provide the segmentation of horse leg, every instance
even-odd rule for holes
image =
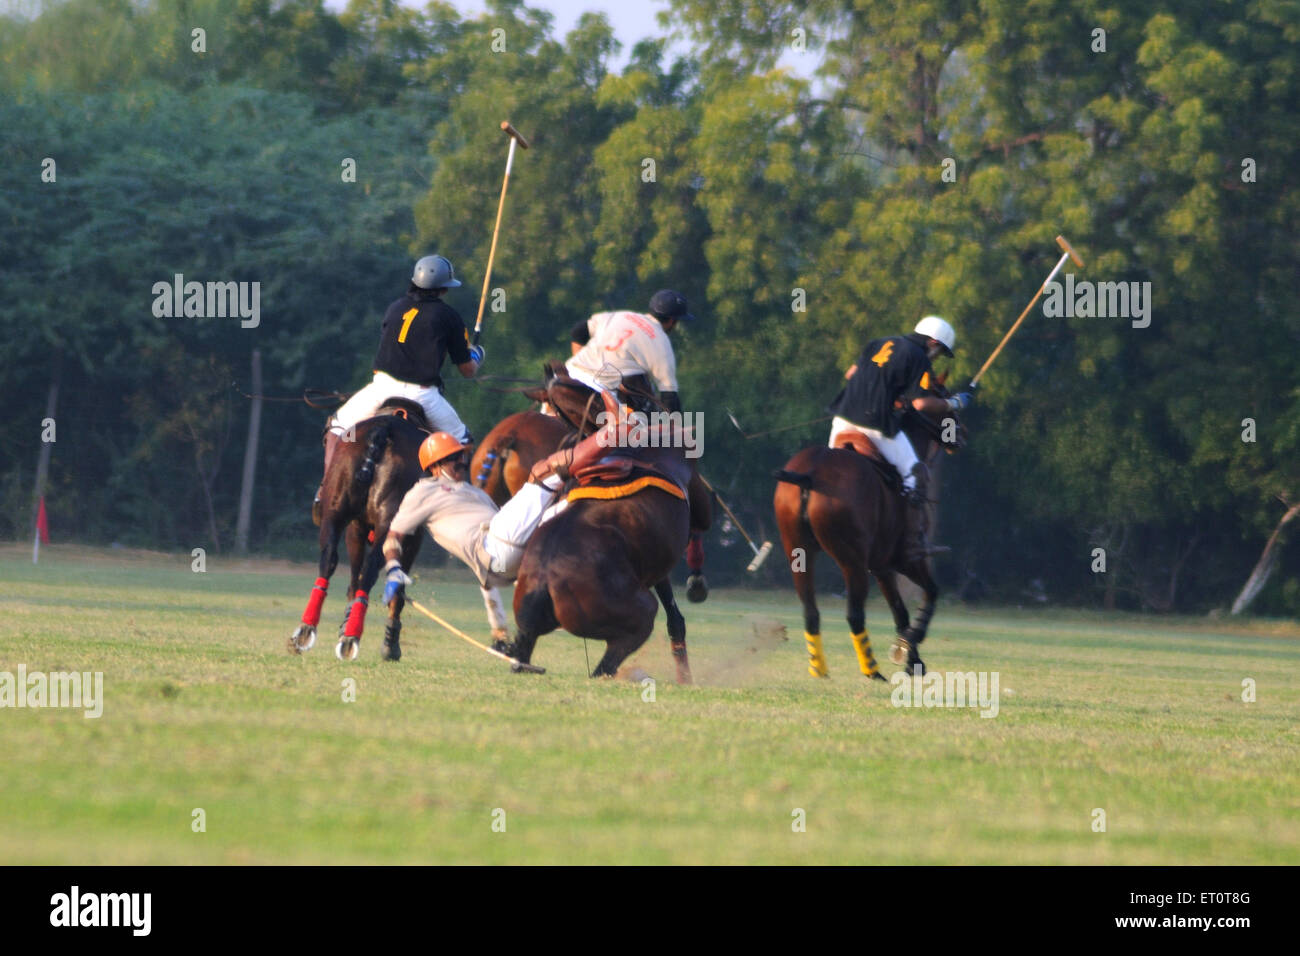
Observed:
[[[381,528],[376,528],[376,543],[365,556],[364,565],[353,593],[353,598],[343,632],[335,650],[337,658],[347,661],[355,660],[359,653],[359,646],[364,627],[365,616],[368,608],[369,593],[373,586],[383,562],[382,543],[387,533],[387,523]],[[356,577],[356,569],[354,564],[354,580]]]
[[[806,516],[806,507],[801,497],[792,497],[793,487],[782,486],[777,492],[776,514],[784,550],[790,564],[794,588],[803,608],[804,626],[804,637],[809,657],[808,671],[812,677],[829,677],[820,632],[820,614],[816,603],[814,570],[815,556],[819,547]]]
[[[338,637],[342,640],[351,616],[355,593],[360,580],[365,556],[365,544],[366,530],[362,521],[358,519],[350,522],[346,529],[346,544],[350,561],[350,577],[346,595],[347,601],[338,629]]]
[[[397,662],[401,659],[402,653],[400,643],[401,623],[401,613],[405,603],[404,590],[399,592],[388,608],[388,614],[385,629],[385,635],[381,651],[381,659]],[[418,533],[406,536],[402,543],[401,565],[404,571],[409,572],[417,556],[422,539]]]
[[[896,664],[902,665],[907,658],[907,646],[905,640],[906,633],[910,625],[910,615],[899,591],[896,575],[892,570],[875,575],[878,585],[889,606],[894,619],[896,638],[890,649],[890,659]]]
[[[891,660],[899,664],[904,663],[902,651],[906,650],[906,671],[909,675],[926,673],[926,667],[919,654],[918,647],[924,640],[937,603],[938,589],[932,577],[926,559],[902,568],[902,572],[923,590],[922,604],[917,610],[912,624],[908,626],[895,642],[895,648],[891,649]]]
[[[609,626],[600,628],[598,634],[585,636],[595,636],[607,640],[606,652],[592,673],[592,677],[615,676],[621,663],[645,643],[653,630],[653,624],[658,604],[647,590],[637,591],[631,603],[625,600],[619,602],[618,620],[609,622]]]
[[[299,625],[287,641],[287,649],[290,654],[298,655],[311,649],[315,644],[322,607],[327,595],[329,580],[336,568],[338,560],[338,542],[342,528],[331,513],[323,517],[320,533],[320,554],[317,579]]]
[[[693,471],[688,486],[688,502],[690,510],[690,535],[686,552],[686,559],[689,571],[687,582],[687,599],[693,603],[703,602],[708,597],[708,585],[703,573],[704,558],[703,533],[710,528],[712,521],[712,494],[697,471]]]
[[[677,671],[677,683],[682,684],[692,684],[692,679],[688,659],[686,641],[686,627],[684,617],[676,603],[670,578],[665,578],[655,585],[655,591],[665,611],[671,648]]]
[[[708,584],[703,572],[704,557],[703,536],[702,532],[691,530],[685,555],[689,572],[686,584],[686,591],[687,599],[693,603],[700,603],[706,600],[708,596]]]
[[[792,576],[796,593],[803,607],[804,625],[804,636],[809,658],[808,672],[810,676],[824,678],[829,677],[828,665],[825,658],[820,629],[820,615],[816,602],[814,568],[815,551],[809,548],[805,548],[802,555],[792,563]]]
[[[864,676],[882,681],[886,679],[880,673],[872,651],[865,621],[865,602],[869,592],[870,576],[865,568],[855,567],[845,574],[847,597],[847,618],[861,672]]]
[[[518,583],[514,609],[518,630],[513,643],[504,646],[503,651],[523,663],[530,663],[537,639],[540,635],[551,632],[559,626],[550,592],[545,586],[533,587],[530,581],[521,576]]]

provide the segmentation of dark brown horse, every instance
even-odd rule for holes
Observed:
[[[532,411],[515,412],[497,424],[478,445],[470,465],[470,480],[485,491],[501,508],[524,484],[534,464],[555,451],[591,433],[596,427],[595,417],[605,408],[591,389],[567,377],[562,363],[552,362],[544,366],[548,383],[556,377],[577,387],[565,390],[572,398],[561,398],[562,407],[551,403],[557,413],[553,415]],[[691,515],[691,534],[686,551],[688,567],[687,596],[692,602],[699,603],[706,599],[708,591],[703,574],[704,553],[701,535],[712,525],[712,496],[699,475],[692,470],[690,487]],[[630,407],[647,413],[662,410],[651,393],[644,376],[631,376],[620,388],[620,398]],[[521,393],[537,402],[549,402],[547,386],[521,389]]]
[[[558,515],[543,523],[529,540],[516,582],[514,608],[518,633],[511,647],[512,655],[527,663],[539,636],[561,627],[580,637],[606,640],[607,650],[591,676],[613,676],[621,663],[644,643],[652,631],[657,608],[652,587],[664,606],[678,683],[691,683],[684,618],[675,601],[669,576],[686,543],[694,520],[710,521],[708,492],[692,493],[694,469],[679,443],[678,448],[611,447],[611,456],[635,459],[639,474],[664,475],[683,491],[681,498],[653,482],[634,494],[617,498],[592,497],[573,500]],[[564,376],[555,376],[547,385],[548,399],[562,416],[586,431],[604,406],[588,387]]]
[[[778,483],[774,496],[774,510],[796,589],[803,606],[811,675],[827,676],[820,635],[820,617],[815,598],[814,561],[817,551],[825,551],[838,563],[847,592],[847,617],[862,674],[884,680],[877,669],[866,628],[865,605],[871,576],[875,577],[892,612],[897,636],[890,657],[912,674],[926,671],[917,649],[926,636],[938,593],[927,558],[906,561],[903,546],[905,517],[899,477],[890,463],[849,448],[814,446],[799,451],[776,475]],[[951,411],[937,421],[909,408],[903,417],[903,429],[922,463],[928,465],[940,448],[953,452],[964,443],[965,431]],[[925,599],[912,621],[898,590],[896,573],[905,575],[923,589]],[[933,394],[947,394],[939,384]],[[858,447],[870,452],[869,443]]]
[[[348,608],[340,628],[336,654],[343,661],[357,658],[371,588],[383,563],[382,544],[406,492],[421,478],[417,449],[430,430],[420,405],[398,397],[387,401],[375,416],[356,425],[352,439],[344,441],[331,463],[322,487],[319,574],[300,624],[286,644],[289,652],[297,655],[314,647],[321,610],[331,577],[337,565],[339,538],[345,534],[351,562],[351,577],[347,592]],[[400,595],[389,607],[382,658],[395,661],[401,658],[400,636],[403,599]],[[401,565],[408,573],[419,551],[422,535],[416,534],[404,538]]]

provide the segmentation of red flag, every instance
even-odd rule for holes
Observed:
[[[36,527],[40,542],[45,544],[49,544],[49,532],[47,516],[44,498],[45,497],[41,496],[39,503]]]

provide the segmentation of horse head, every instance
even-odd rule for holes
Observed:
[[[909,406],[903,414],[903,428],[921,460],[929,462],[940,447],[950,455],[966,446],[968,439],[968,430],[956,412],[949,410],[937,415],[923,413]],[[931,376],[924,394],[947,399],[952,394],[946,386],[947,372],[942,375]]]
[[[560,418],[583,437],[593,433],[601,424],[596,417],[605,411],[604,403],[597,392],[587,385],[568,376],[558,362],[546,366],[546,382],[543,392],[545,401],[549,402]]]

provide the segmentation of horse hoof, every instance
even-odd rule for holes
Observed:
[[[686,588],[686,595],[688,600],[693,603],[702,603],[708,598],[708,585],[706,580],[702,574],[692,574],[688,576]]]
[[[402,655],[400,642],[385,640],[382,645],[381,654],[381,658],[385,660],[394,661],[400,661]]]
[[[900,636],[896,638],[890,649],[890,658],[893,663],[900,666],[904,665],[908,659],[911,645],[906,639]]]
[[[349,637],[345,637],[336,644],[335,653],[339,660],[344,661],[351,661],[357,659],[359,652],[359,638]]]
[[[296,628],[288,642],[288,649],[291,654],[299,654],[311,650],[316,642],[316,627],[303,623]]]
[[[876,671],[871,675],[871,679],[878,681],[887,682],[888,680],[885,676],[878,671]]]
[[[910,676],[923,676],[928,672],[924,663],[919,657],[914,661],[908,661],[906,668],[906,673]]]

